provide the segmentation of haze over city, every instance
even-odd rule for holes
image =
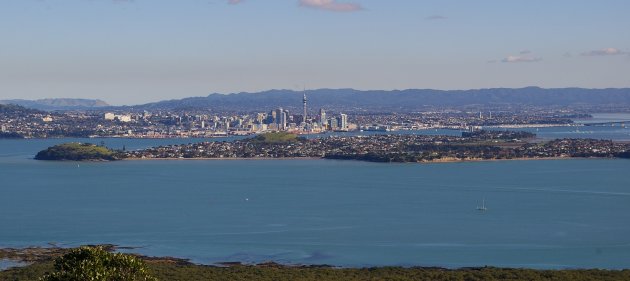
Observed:
[[[630,86],[630,39],[627,35],[629,2],[621,0],[599,1],[467,1],[289,0],[274,1],[254,0],[207,1],[129,0],[25,0],[0,3],[0,37],[2,41],[0,56],[0,99],[32,99],[61,97],[102,99],[114,105],[133,104],[214,93],[253,92],[271,89],[333,88],[380,89],[432,88],[439,89],[457,89],[536,86],[549,87],[621,88]]]

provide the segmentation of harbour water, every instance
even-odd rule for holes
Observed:
[[[52,242],[64,246],[103,243],[140,247],[131,251],[151,255],[189,258],[195,262],[209,264],[225,261],[258,262],[270,260],[283,263],[328,264],[340,266],[405,265],[456,267],[488,265],[506,267],[557,268],[630,268],[630,179],[627,175],[630,160],[570,160],[504,161],[426,164],[385,164],[350,161],[315,160],[260,160],[126,161],[95,163],[45,162],[31,159],[36,152],[53,144],[72,140],[0,140],[0,247],[45,246]],[[102,139],[108,146],[132,149],[162,144],[188,142],[196,140],[148,140]],[[486,211],[475,210],[485,198]]]

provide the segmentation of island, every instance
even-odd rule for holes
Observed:
[[[120,160],[121,158],[116,151],[98,145],[85,143],[66,143],[53,146],[41,151],[35,155],[35,159],[40,160],[74,161],[107,161]]]

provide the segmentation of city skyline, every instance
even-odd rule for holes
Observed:
[[[133,104],[218,93],[253,92],[275,89],[355,88],[362,90],[384,90],[413,88],[458,89],[537,86],[546,87],[624,88],[630,86],[625,74],[630,70],[630,38],[621,35],[630,21],[625,15],[630,5],[627,1],[509,1],[487,1],[476,3],[452,1],[405,1],[387,2],[371,0],[343,1],[320,0],[284,1],[235,0],[227,1],[184,1],[100,0],[42,1],[28,0],[0,4],[0,31],[4,44],[0,59],[0,99],[79,98],[102,99],[114,105]]]

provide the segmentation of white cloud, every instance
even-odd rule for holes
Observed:
[[[234,5],[242,3],[245,0],[228,0],[228,2],[227,0],[228,4]]]
[[[626,52],[623,51],[616,48],[604,48],[606,49],[588,51],[581,54],[583,56],[610,56],[619,55],[630,54],[630,53]]]
[[[351,12],[363,10],[363,8],[360,4],[352,3],[341,3],[334,0],[299,0],[299,6],[305,7],[325,10],[329,11],[344,12]]]
[[[502,60],[502,62],[507,63],[511,63],[530,62],[538,62],[542,60],[543,59],[538,57],[520,56],[508,56]]]

